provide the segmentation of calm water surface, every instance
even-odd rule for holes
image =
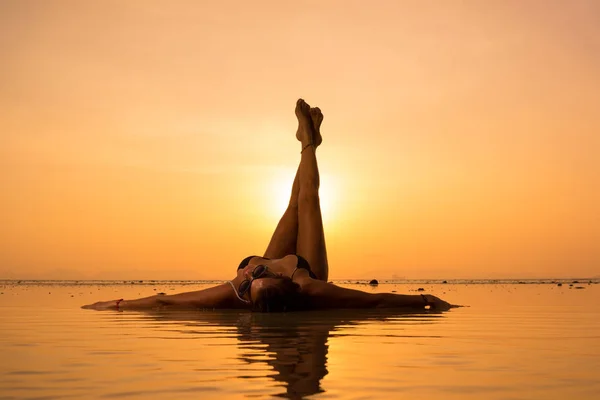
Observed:
[[[387,283],[375,288],[353,284],[342,285],[369,291],[394,291],[408,294],[420,287],[451,302],[471,305],[442,314],[401,314],[389,311],[364,312],[348,311],[295,313],[274,315],[216,311],[144,313],[136,312],[100,312],[79,309],[80,305],[99,300],[145,296],[162,291],[169,293],[200,289],[207,285],[160,282],[137,284],[46,282],[4,282],[0,282],[0,399],[121,398],[266,398],[279,397],[365,398],[506,399],[600,399],[600,286],[597,282],[572,285],[497,283]]]

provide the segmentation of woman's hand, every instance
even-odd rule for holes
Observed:
[[[123,298],[118,300],[104,301],[98,302],[91,304],[82,306],[83,309],[92,309],[100,311],[107,310],[114,310],[118,311],[119,309],[119,303],[123,301]]]
[[[435,296],[431,295],[424,295],[426,294],[422,295],[423,299],[425,300],[432,310],[441,311],[446,311],[452,308],[461,307],[459,306],[450,304],[443,300]]]

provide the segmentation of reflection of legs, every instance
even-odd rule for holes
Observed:
[[[277,395],[283,397],[295,399],[322,392],[321,381],[327,374],[328,336],[338,325],[347,322],[332,314],[326,322],[315,323],[315,319],[309,314],[305,316],[299,314],[292,318],[286,318],[284,326],[281,319],[267,316],[256,313],[248,314],[248,321],[241,319],[237,321],[239,348],[245,348],[249,345],[258,345],[261,352],[269,353],[270,357],[256,357],[246,356],[247,352],[241,352],[240,360],[251,364],[255,363],[260,364],[267,363],[275,372],[268,377],[284,384],[285,392]]]
[[[298,198],[300,190],[299,177],[299,168],[293,183],[289,204],[278,224],[274,232],[270,242],[265,252],[264,257],[271,258],[281,258],[287,255],[297,253],[298,223]],[[315,108],[310,110],[312,124],[315,132],[319,132],[320,127],[323,117],[319,109]],[[321,144],[320,133],[315,145]]]
[[[298,137],[302,144],[301,160],[297,175],[299,183],[298,204],[298,231],[296,252],[307,260],[318,279],[327,281],[328,277],[328,264],[318,189],[319,191],[320,180],[315,150],[315,146],[320,143],[320,139],[314,136],[309,107],[304,101],[299,100],[296,109],[296,113],[300,122]]]

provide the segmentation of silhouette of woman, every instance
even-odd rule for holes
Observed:
[[[202,309],[206,308],[249,309],[266,312],[337,308],[400,308],[416,310],[430,308],[442,311],[452,308],[450,304],[432,295],[407,295],[387,293],[370,293],[340,287],[327,282],[329,272],[319,196],[320,183],[316,152],[322,141],[320,128],[323,118],[320,108],[312,108],[300,98],[296,103],[295,112],[298,122],[296,137],[301,142],[301,160],[293,183],[289,204],[278,224],[263,256],[248,256],[238,266],[236,275],[232,280],[208,289],[171,295],[158,295],[132,300],[121,299],[94,303],[83,308],[102,310],[179,309]]]

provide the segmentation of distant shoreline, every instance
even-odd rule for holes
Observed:
[[[565,284],[600,284],[600,278],[543,278],[539,279],[380,279],[377,284],[446,284],[450,285],[461,284]],[[126,285],[147,286],[168,284],[185,286],[190,285],[216,284],[228,281],[226,280],[52,280],[42,279],[38,280],[26,279],[0,279],[0,285],[80,285],[84,286],[93,285],[115,285],[113,286]],[[369,279],[336,279],[331,281],[337,284],[360,284],[369,285]]]

